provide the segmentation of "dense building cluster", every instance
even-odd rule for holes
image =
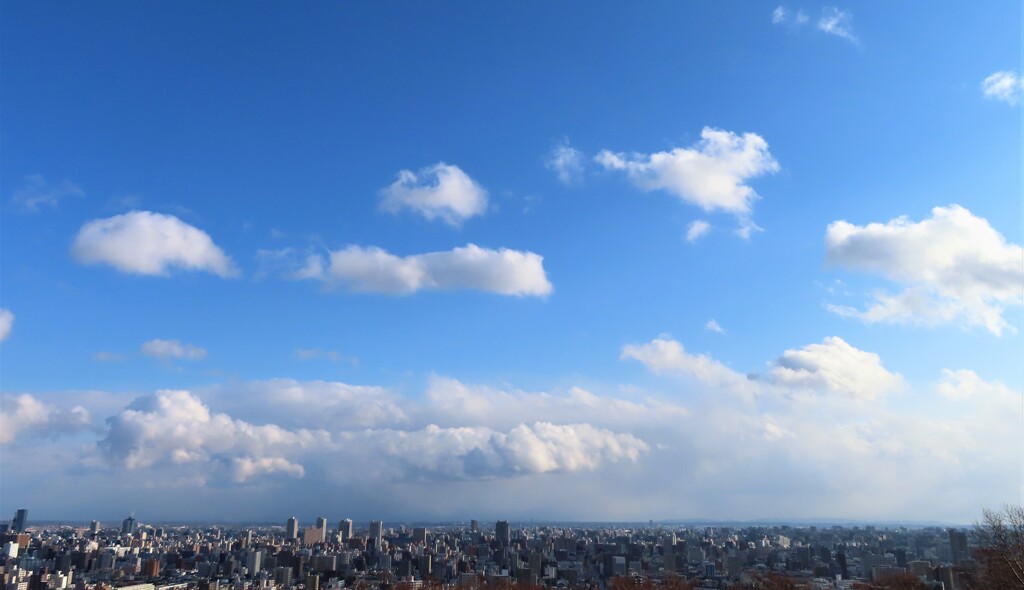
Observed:
[[[12,523],[3,526],[2,590],[266,590],[415,589],[422,586],[458,589],[502,586],[607,589],[626,581],[647,586],[714,588],[756,587],[768,577],[785,577],[798,587],[817,589],[854,588],[856,584],[898,574],[914,576],[932,588],[954,590],[964,586],[972,571],[967,533],[958,529],[788,526],[738,526],[514,524],[504,520],[484,527],[476,521],[425,526],[386,526],[381,520],[357,524],[347,518],[333,526],[323,517],[303,527],[298,519],[289,517],[283,526],[208,526],[142,525],[130,516],[114,528],[94,521],[87,526],[52,525],[28,526],[27,512],[19,510]]]

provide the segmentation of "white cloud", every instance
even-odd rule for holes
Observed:
[[[701,141],[689,148],[675,148],[667,152],[624,154],[603,150],[594,159],[606,169],[624,171],[637,188],[645,191],[664,190],[707,211],[722,210],[738,216],[744,220],[750,216],[752,204],[760,196],[746,183],[751,179],[780,170],[779,166],[770,153],[767,142],[757,134],[747,133],[740,135],[731,132],[705,127],[701,133]]]
[[[903,387],[902,377],[885,369],[878,355],[857,349],[838,337],[826,337],[821,344],[812,344],[799,349],[786,350],[775,362],[768,375],[769,381],[789,389],[804,390],[822,394],[839,394],[855,399],[870,400]]]
[[[182,343],[176,340],[170,340],[154,339],[144,343],[141,347],[141,352],[148,356],[161,359],[175,359],[198,360],[204,358],[208,352],[204,349],[187,343]]]
[[[1022,287],[1024,283],[1021,262],[1024,251],[1019,245],[1011,244],[984,219],[957,205],[946,207],[935,207],[930,218],[915,223],[902,216],[883,224],[875,222],[862,227],[841,220],[829,225],[825,236],[827,261],[834,265],[880,275],[906,288],[897,294],[876,293],[872,304],[864,310],[830,304],[829,310],[844,316],[859,318],[870,323],[914,323],[930,325],[959,322],[969,326],[982,326],[997,335],[1013,329],[1002,316],[1006,307],[1022,304]]]
[[[984,79],[981,85],[984,96],[989,99],[1005,102],[1010,105],[1016,105],[1024,88],[1024,81],[1018,73],[1011,71],[997,71]]]
[[[422,290],[447,290],[470,289],[517,296],[544,296],[550,294],[553,288],[543,268],[543,257],[535,253],[508,249],[492,250],[469,244],[452,250],[400,257],[377,247],[365,248],[353,245],[331,253],[326,265],[318,255],[311,256],[303,270],[303,277],[320,279],[331,285],[339,285],[351,291],[398,294],[407,294]]]
[[[346,442],[362,448],[368,444],[375,457],[387,456],[397,461],[398,472],[402,478],[441,477],[448,479],[506,478],[518,475],[560,472],[592,471],[606,463],[625,461],[635,462],[649,449],[643,441],[629,434],[618,434],[586,424],[572,424],[558,425],[547,422],[536,422],[531,424],[519,424],[507,432],[495,431],[486,427],[443,428],[433,424],[416,431],[368,431],[349,437]]]
[[[5,308],[0,308],[0,342],[5,341],[9,336],[13,328],[15,316],[11,311]]]
[[[269,415],[276,424],[291,428],[313,428],[327,430],[373,428],[407,424],[410,418],[402,408],[403,401],[387,388],[372,386],[365,386],[329,381],[300,381],[284,378],[225,385],[202,389],[200,392],[210,405],[237,418],[254,422],[265,421]]]
[[[688,227],[686,235],[686,239],[691,243],[695,243],[700,238],[708,233],[711,228],[711,224],[703,220],[694,220]]]
[[[712,317],[705,325],[705,330],[721,334],[725,334],[726,332],[724,328],[714,319]]]
[[[213,411],[193,392],[164,390],[142,397],[108,420],[109,432],[96,446],[101,458],[113,466],[127,470],[157,468],[165,471],[174,467],[194,470],[203,478],[227,471],[238,484],[260,475],[280,474],[302,478],[307,472],[303,462],[343,463],[376,480],[435,478],[472,479],[593,470],[608,462],[635,461],[648,449],[645,442],[629,434],[620,434],[586,424],[555,424],[543,421],[517,425],[506,432],[483,426],[446,428],[431,424],[414,430],[376,429],[343,430],[335,423],[333,430],[287,429],[275,424],[258,425]]]
[[[786,21],[787,17],[787,11],[784,7],[780,5],[773,10],[772,16],[772,20],[773,24],[780,24]]]
[[[64,434],[74,434],[89,425],[89,413],[85,408],[76,405],[68,411],[43,402],[28,393],[16,396],[8,395],[0,396],[0,444],[10,444],[27,437],[54,437]]]
[[[941,395],[952,400],[969,400],[981,398],[1008,398],[1013,396],[1012,390],[1003,383],[985,380],[972,370],[966,369],[952,370],[944,368],[941,372],[942,378],[937,388]]]
[[[746,377],[707,355],[699,354],[695,355],[687,352],[681,343],[666,336],[661,336],[645,344],[628,344],[622,348],[620,360],[632,359],[640,362],[655,374],[684,374],[711,385],[722,386],[727,385],[740,386],[744,389],[748,388]]]
[[[642,399],[626,399],[596,394],[579,387],[572,387],[565,393],[533,392],[465,384],[456,379],[435,375],[430,378],[426,393],[428,403],[423,412],[429,421],[444,426],[486,426],[502,430],[541,419],[552,422],[567,423],[581,422],[612,429],[631,428],[638,423],[653,424],[677,420],[690,414],[688,409],[675,403],[650,397]]]
[[[583,165],[583,154],[569,144],[566,138],[550,152],[545,160],[545,167],[554,172],[561,184],[570,185],[578,183],[582,178],[584,170]]]
[[[407,208],[417,212],[429,220],[440,219],[453,226],[458,226],[467,219],[485,213],[487,206],[487,191],[458,167],[441,162],[422,169],[418,173],[408,170],[401,170],[396,181],[380,191],[382,209],[395,214],[403,209]]]
[[[42,174],[34,174],[26,177],[23,185],[14,191],[11,201],[27,212],[37,212],[44,206],[52,208],[56,208],[61,200],[68,197],[82,197],[86,194],[80,187],[68,181],[64,181],[57,183],[52,183],[46,180]]]
[[[209,471],[231,470],[236,482],[242,482],[255,475],[280,471],[293,476],[302,476],[302,469],[287,459],[286,455],[302,449],[328,446],[331,440],[326,432],[304,430],[289,431],[272,424],[257,425],[234,419],[224,413],[214,413],[197,397],[187,391],[161,390],[152,395],[137,398],[125,409],[108,419],[109,431],[97,445],[98,452],[110,463],[128,470],[170,465],[193,465]]]
[[[222,277],[235,276],[237,272],[231,261],[214,243],[208,234],[170,215],[144,211],[133,211],[108,218],[92,220],[82,226],[73,243],[71,253],[80,262],[86,264],[108,264],[123,272],[147,275],[167,275],[173,268],[211,272]]]
[[[853,34],[852,23],[852,15],[849,11],[845,11],[835,7],[823,7],[822,14],[817,24],[817,28],[822,32],[842,38],[857,44],[858,38]]]

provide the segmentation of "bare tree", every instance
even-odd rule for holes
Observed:
[[[980,565],[979,588],[990,589],[1024,589],[1024,506],[1005,505],[1002,511],[984,510],[982,521],[974,526],[974,539],[978,546],[973,554]]]

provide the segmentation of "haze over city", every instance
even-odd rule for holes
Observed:
[[[0,446],[0,515],[28,509],[37,522],[116,523],[133,513],[143,522],[285,523],[286,518],[398,522],[591,522],[740,521],[970,524],[986,509],[1024,503],[1024,260],[1021,201],[1021,8],[1019,3],[516,2],[253,3],[4,2],[0,22]],[[954,559],[959,538],[937,529],[919,555]],[[778,547],[779,530],[743,532],[762,547]],[[636,533],[649,554],[665,532]],[[211,533],[192,531],[173,541],[188,544]]]

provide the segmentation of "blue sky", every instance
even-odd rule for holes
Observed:
[[[166,498],[183,490],[207,499],[202,517],[271,518],[346,497],[348,514],[359,517],[547,516],[583,519],[806,516],[971,520],[983,508],[1021,499],[1021,18],[1019,5],[750,3],[312,3],[301,8],[279,3],[2,3],[0,306],[10,314],[0,351],[4,425],[0,511],[23,507],[54,517],[114,517],[130,505],[153,518],[191,516]],[[33,482],[46,480],[95,490],[72,502]],[[922,480],[882,485],[865,475],[903,472],[920,467]],[[945,473],[946,497],[925,498],[929,472]],[[887,489],[908,499],[886,508],[866,500]],[[602,489],[582,504],[572,490]],[[210,440],[211,423],[232,434]],[[776,468],[750,480],[754,464]]]

